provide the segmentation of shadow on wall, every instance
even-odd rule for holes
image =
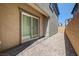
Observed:
[[[67,37],[65,30],[64,33],[65,44],[66,56],[77,56],[77,55],[69,39],[68,40],[68,35]]]
[[[45,26],[44,31],[44,35],[46,35],[47,31],[46,33],[48,25],[48,21],[49,17],[47,18],[46,19],[44,23],[44,28]]]

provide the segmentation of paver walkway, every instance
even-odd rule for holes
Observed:
[[[27,48],[17,55],[18,56],[65,56],[66,54],[65,46],[64,33],[62,32],[58,32],[58,33],[44,40],[37,44],[36,43],[33,43],[37,45],[33,46],[32,44],[33,47],[29,48],[30,47]]]

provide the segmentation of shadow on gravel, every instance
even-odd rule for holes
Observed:
[[[64,33],[65,45],[66,52],[66,56],[77,56],[77,55],[72,45],[71,44],[71,43],[67,36],[65,32]]]

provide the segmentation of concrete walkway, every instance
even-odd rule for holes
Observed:
[[[37,41],[33,44],[18,54],[17,56],[65,56],[66,54],[65,46],[64,33],[62,32],[58,32],[58,33],[46,39],[46,38],[41,39],[41,41],[37,40],[39,41]],[[42,42],[42,40],[43,40],[43,41]],[[41,43],[38,43],[39,42]]]

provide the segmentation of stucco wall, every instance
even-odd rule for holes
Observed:
[[[51,36],[58,32],[58,18],[53,10],[53,14],[51,11],[49,7],[49,3],[37,3],[38,6],[50,16],[50,18],[48,20],[46,31],[46,36]]]
[[[0,4],[0,30],[1,28],[0,33],[0,37],[1,35],[0,40],[1,41],[0,48],[1,46],[0,51],[5,49],[8,48],[18,45],[20,41],[19,38],[20,40],[19,35],[19,18],[18,14],[19,16],[18,10],[14,5],[8,4],[10,5],[6,4]]]
[[[43,15],[37,11],[26,4],[0,4],[0,40],[1,42],[0,47],[0,51],[13,47],[19,44],[20,44],[20,16],[18,7],[23,9],[35,15],[40,17],[40,36],[43,36],[43,23],[44,15]]]
[[[57,33],[58,31],[58,19],[54,11],[53,10],[53,14],[50,15],[49,24],[49,36],[51,36]]]

